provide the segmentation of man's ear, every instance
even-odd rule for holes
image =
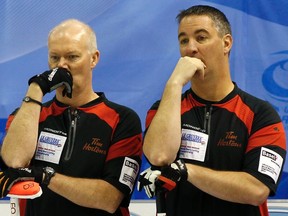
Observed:
[[[223,38],[223,44],[224,52],[225,54],[229,54],[232,47],[233,41],[233,39],[231,35],[230,34],[226,34]]]
[[[99,50],[96,50],[93,54],[91,60],[91,68],[94,68],[97,64],[98,63],[100,58],[100,54]]]

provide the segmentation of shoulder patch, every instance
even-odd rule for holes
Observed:
[[[126,157],[125,158],[122,167],[121,174],[119,178],[119,182],[126,185],[130,188],[130,194],[132,191],[133,187],[136,180],[137,175],[139,171],[139,165],[137,161],[133,159]]]
[[[262,147],[260,152],[260,156],[258,170],[261,173],[270,176],[274,181],[276,185],[277,180],[278,180],[283,163],[283,158],[276,152],[267,148],[263,147]]]

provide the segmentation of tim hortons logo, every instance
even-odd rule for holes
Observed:
[[[83,150],[88,151],[94,152],[96,153],[105,155],[107,152],[108,151],[101,149],[103,148],[103,144],[99,138],[92,138],[91,142],[89,142],[85,143],[84,148],[83,146]]]
[[[230,132],[226,132],[226,136],[225,137],[220,139],[218,142],[217,146],[222,147],[236,147],[240,148],[242,145],[241,143],[237,143],[237,135],[235,135],[233,131],[228,131]]]

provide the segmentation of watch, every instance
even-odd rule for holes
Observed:
[[[42,184],[47,185],[49,185],[51,179],[55,174],[55,170],[53,168],[49,167],[45,167],[43,168],[44,176],[44,181],[43,179]]]
[[[23,101],[27,103],[32,102],[37,104],[41,106],[42,106],[42,103],[36,100],[31,98],[32,97],[26,96],[23,98]]]

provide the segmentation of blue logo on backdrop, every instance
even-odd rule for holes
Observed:
[[[270,93],[272,97],[280,101],[288,101],[288,59],[273,63],[275,64],[273,64],[265,70],[262,79],[263,85],[266,90]],[[288,54],[288,51],[282,51],[280,52],[274,54]]]
[[[279,114],[284,125],[285,129],[288,134],[288,108],[287,104],[288,100],[288,59],[286,58],[287,59],[282,59],[268,67],[264,72],[262,78],[262,82],[264,87],[272,98],[268,101],[272,104]],[[275,53],[273,54],[276,55],[288,55],[288,50],[287,50]]]

